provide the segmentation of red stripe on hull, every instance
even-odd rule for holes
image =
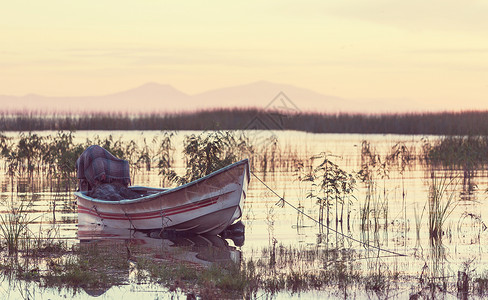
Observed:
[[[92,209],[87,208],[81,205],[78,205],[78,212],[87,214],[104,219],[111,220],[145,220],[152,219],[161,218],[162,214],[165,217],[187,212],[195,210],[216,204],[219,197],[214,197],[209,199],[208,199],[197,202],[196,203],[186,204],[179,207],[143,213],[130,213],[126,214],[118,213],[112,213],[98,212]]]

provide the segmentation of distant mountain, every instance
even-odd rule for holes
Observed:
[[[137,113],[142,112],[148,113],[157,112],[170,112],[179,110],[183,103],[191,102],[190,96],[168,85],[162,85],[155,83],[148,83],[136,88],[108,95],[83,97],[48,97],[36,95],[27,95],[22,97],[8,96],[0,96],[0,102],[4,110],[28,110],[53,112],[111,112],[118,113],[133,112]]]
[[[158,106],[164,107],[163,103],[168,100],[175,101],[189,101],[190,96],[180,91],[169,85],[163,85],[156,83],[148,83],[139,87],[118,93],[101,96],[99,100],[114,101],[121,101],[128,104],[135,104],[133,101],[139,100],[146,104],[155,104]]]
[[[194,95],[189,95],[182,92],[169,85],[164,85],[156,83],[148,83],[132,89],[108,95],[80,97],[51,97],[32,94],[19,97],[15,96],[0,96],[0,103],[3,110],[23,110],[47,112],[111,112],[118,113],[122,112],[145,113],[195,111],[193,110],[220,108],[256,108],[285,110],[290,112],[305,111],[337,113],[338,112],[372,112],[401,111],[412,107],[411,103],[405,103],[404,107],[398,106],[399,102],[376,102],[373,107],[371,102],[358,101],[322,94],[306,89],[286,84],[281,84],[264,81],[259,81],[249,84],[217,89]]]
[[[220,104],[224,107],[244,107],[267,108],[276,108],[276,105],[281,104],[279,100],[280,96],[287,100],[290,109],[294,109],[302,111],[318,110],[323,111],[330,111],[334,112],[342,110],[341,106],[345,105],[349,105],[349,101],[337,97],[319,94],[313,91],[285,84],[280,84],[263,81],[259,81],[250,84],[219,89],[206,92],[194,96],[200,103],[206,103],[210,106],[215,107]]]

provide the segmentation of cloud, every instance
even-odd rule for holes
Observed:
[[[182,65],[227,65],[249,67],[258,67],[274,65],[284,65],[284,62],[262,54],[264,49],[255,48],[241,49],[228,48],[227,49],[202,47],[172,48],[165,48],[161,47],[149,48],[143,48],[131,47],[125,48],[109,47],[107,48],[73,48],[64,50],[64,53],[68,56],[83,58],[85,59],[110,58],[125,62],[127,65],[144,67],[145,66]]]
[[[304,18],[321,18],[326,22],[332,18],[342,18],[390,26],[405,30],[421,31],[425,30],[446,31],[456,30],[473,32],[486,31],[488,27],[488,4],[482,1],[472,0],[461,1],[455,0],[412,0],[408,1],[374,0],[365,1],[361,0],[343,1],[326,1],[310,0],[298,2],[301,4],[296,5],[292,2],[277,9],[281,12],[286,11],[289,15],[300,16]]]
[[[456,54],[454,55],[461,54],[488,54],[488,48],[433,48],[431,49],[419,49],[415,50],[407,51],[407,53],[424,54]]]
[[[426,1],[417,0],[403,1],[377,0],[375,1],[361,1],[351,5],[336,7],[335,12],[344,16],[348,16],[372,22],[390,25],[404,29],[415,30],[436,30],[447,31],[451,30],[466,31],[484,31],[488,29],[488,6],[478,1],[439,0],[435,1],[430,0]]]

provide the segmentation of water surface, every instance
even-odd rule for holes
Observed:
[[[52,232],[56,238],[62,239],[75,246],[88,242],[107,243],[133,239],[146,246],[149,252],[154,249],[155,257],[161,253],[187,261],[194,259],[196,264],[207,265],[218,258],[208,256],[208,248],[216,250],[226,259],[234,261],[273,261],[273,268],[290,271],[326,270],[334,252],[346,249],[348,254],[338,254],[335,259],[348,260],[349,267],[365,274],[389,273],[398,275],[395,298],[405,298],[427,272],[432,276],[442,278],[455,285],[458,270],[470,270],[470,275],[481,274],[488,269],[485,211],[488,185],[486,171],[480,170],[467,174],[465,170],[454,168],[445,169],[429,167],[419,161],[424,140],[432,142],[440,137],[381,135],[327,134],[313,134],[289,131],[281,132],[250,131],[246,133],[256,145],[268,150],[256,154],[251,161],[254,165],[242,219],[246,227],[244,242],[221,238],[183,241],[192,246],[191,251],[184,247],[176,254],[168,250],[180,249],[181,242],[124,232],[78,227],[74,184],[42,176],[11,177],[5,174],[5,163],[0,170],[2,213],[7,213],[9,202],[32,202],[30,218],[36,220],[29,226],[32,231]],[[343,204],[331,202],[329,223],[318,224],[319,209],[315,199],[306,197],[313,187],[310,182],[299,180],[299,176],[309,172],[310,157],[321,153],[347,172],[355,176],[360,171],[365,159],[360,155],[365,139],[384,162],[391,149],[400,142],[407,146],[415,159],[403,169],[399,164],[372,168],[372,180],[368,184],[358,180],[351,198]],[[434,240],[430,237],[428,209],[429,191],[433,185],[433,178],[448,178],[445,195],[454,197],[453,211],[443,222],[442,233]],[[140,285],[132,283],[124,286],[115,286],[101,293],[107,298],[129,298],[135,294],[142,299],[162,298],[170,294],[176,297],[185,297],[184,293],[170,292],[165,288],[149,284]],[[57,291],[36,287],[35,283],[18,282],[6,284],[4,280],[0,292],[3,297],[23,298],[25,291],[39,299],[59,296]],[[122,141],[148,142],[160,132],[75,132],[76,140],[80,143],[97,135],[103,138],[111,134]],[[143,169],[137,171],[131,180],[134,185],[161,187],[166,184],[154,166],[150,171]],[[321,291],[281,292],[273,296],[277,299],[298,297],[313,298],[355,296],[350,291],[345,293],[326,290]],[[195,132],[177,132],[174,141],[174,169],[183,174],[185,161],[182,152],[184,136]],[[274,146],[265,139],[273,134],[277,136],[278,144]],[[368,295],[368,291],[352,289],[358,298]],[[74,297],[86,298],[91,292],[81,291]],[[337,222],[339,210],[343,212],[342,222]],[[364,213],[367,202],[370,208],[366,218]],[[267,295],[267,291],[259,291],[256,296]],[[41,131],[40,135],[56,134]],[[284,204],[276,194],[286,199]],[[400,257],[390,252],[406,255]],[[305,168],[298,168],[300,161]]]

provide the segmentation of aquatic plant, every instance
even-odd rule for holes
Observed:
[[[152,152],[152,148],[147,144],[146,139],[147,138],[143,138],[143,144],[139,152],[139,156],[136,162],[137,165],[140,165],[140,169],[145,168],[145,170],[149,172],[151,169],[152,159],[153,155]]]
[[[76,160],[82,153],[85,147],[82,145],[73,143],[73,132],[65,132],[59,131],[55,137],[49,136],[46,139],[46,143],[43,148],[42,159],[42,163],[46,166],[48,175],[64,178],[68,178],[74,176],[74,172],[76,171]]]
[[[448,136],[441,139],[432,144],[428,140],[424,140],[424,143],[422,147],[423,157],[424,161],[428,164],[436,166],[440,165],[448,167],[462,167],[468,170],[472,170],[488,164],[488,136]]]
[[[414,154],[414,150],[412,147],[410,148],[403,142],[398,142],[390,149],[390,153],[385,156],[390,165],[397,164],[399,168],[400,174],[404,175],[403,174],[407,168],[412,165],[411,164],[416,158]]]
[[[428,207],[428,213],[429,235],[432,240],[437,240],[442,238],[444,224],[458,204],[459,202],[454,199],[455,194],[451,186],[456,183],[456,178],[448,178],[445,176],[440,178],[435,175],[435,173],[432,173],[431,178],[432,181],[430,187],[427,209]]]
[[[11,176],[14,176],[16,172],[17,168],[17,163],[16,158],[14,152],[12,152],[13,148],[13,144],[12,139],[2,134],[0,134],[0,157],[2,157],[5,161],[6,169],[7,173]]]
[[[17,146],[17,160],[19,161],[20,169],[19,171],[26,171],[30,174],[32,174],[35,168],[38,167],[41,160],[41,154],[43,150],[43,138],[38,135],[34,133],[29,132],[27,136],[23,133],[20,133],[20,139]]]
[[[81,287],[90,288],[97,288],[110,287],[117,284],[124,284],[127,280],[127,275],[129,268],[129,262],[126,253],[126,248],[120,245],[109,245],[111,246],[92,244],[82,245],[73,249],[71,255],[65,256],[58,260],[51,260],[47,271],[42,277],[45,285],[59,287],[65,286],[77,288]]]
[[[43,228],[43,223],[41,222],[37,231],[37,233],[31,232],[27,235],[26,239],[25,244],[21,250],[24,257],[33,257],[35,258],[45,256],[62,255],[69,251],[67,240],[60,238],[59,225],[53,224],[47,228]]]
[[[172,140],[176,133],[172,132],[168,132],[163,132],[161,137],[158,136],[153,139],[153,144],[157,145],[157,149],[156,151],[155,158],[157,163],[157,167],[159,171],[158,174],[163,175],[164,179],[170,173],[172,165],[174,162],[173,154],[174,148]]]
[[[384,219],[383,225],[387,227],[389,223],[388,220],[388,213],[389,193],[387,181],[392,171],[397,169],[402,179],[402,207],[404,223],[403,224],[405,235],[407,230],[406,201],[406,193],[404,175],[407,168],[409,168],[416,159],[413,147],[408,147],[405,142],[399,142],[393,145],[386,154],[380,155],[375,148],[369,141],[363,140],[361,144],[361,168],[357,174],[358,179],[365,184],[366,191],[365,198],[360,210],[361,229],[365,231],[369,229],[370,225],[374,225],[374,231],[377,232],[380,226],[379,220]]]
[[[5,214],[0,214],[0,233],[6,244],[8,251],[9,255],[16,254],[19,249],[19,243],[21,239],[27,237],[29,231],[28,226],[36,219],[32,219],[28,213],[33,203],[31,202],[26,203],[22,201],[18,204],[13,202],[13,200],[6,203],[8,210]]]
[[[318,160],[322,160],[312,171],[308,176],[303,177],[302,181],[310,181],[312,188],[306,197],[309,198],[314,199],[319,206],[319,213],[318,218],[320,223],[323,223],[324,214],[324,210],[326,210],[326,225],[330,224],[330,209],[334,204],[335,206],[336,227],[338,223],[343,223],[344,211],[344,206],[346,203],[354,198],[353,192],[355,188],[355,180],[353,176],[342,169],[328,158],[327,154],[322,153],[311,158],[312,161]],[[340,213],[339,210],[339,204],[340,206]]]
[[[361,148],[361,168],[357,175],[358,179],[365,184],[366,188],[365,198],[360,210],[360,225],[362,232],[367,234],[371,225],[373,225],[375,234],[380,229],[380,219],[384,220],[383,224],[386,228],[388,225],[388,193],[385,181],[389,178],[389,174],[392,167],[399,155],[404,156],[401,152],[397,153],[394,150],[393,153],[382,158],[371,145],[369,141],[363,140]],[[382,189],[378,184],[378,177],[383,182]],[[362,236],[368,241],[369,237]]]
[[[172,181],[181,184],[195,180],[209,174],[238,160],[238,155],[243,147],[242,143],[246,143],[244,139],[238,138],[232,133],[227,131],[215,131],[213,132],[204,132],[198,135],[194,134],[185,137],[183,152],[186,160],[186,173],[182,176],[177,175],[174,171],[169,171],[168,178]]]
[[[367,232],[372,224],[375,232],[379,230],[380,225],[379,220],[381,217],[381,212],[385,209],[382,209],[384,203],[381,199],[380,193],[377,192],[377,186],[374,184],[368,184],[366,193],[365,200],[360,208],[360,227],[363,232]]]
[[[251,281],[249,279],[246,267],[241,268],[240,264],[232,263],[217,263],[205,268],[200,268],[187,264],[173,264],[162,261],[157,262],[140,256],[136,261],[137,274],[139,282],[151,281],[160,283],[168,287],[173,291],[177,288],[184,289],[186,285],[190,284],[192,290],[196,291],[196,287],[200,287],[196,293],[203,297],[208,296],[212,296],[209,298],[228,298],[231,292],[233,296],[243,293],[245,289],[249,289]]]
[[[43,142],[43,138],[36,134],[30,133],[26,134],[22,132],[19,135],[19,140],[16,145],[12,144],[12,140],[2,135],[0,144],[1,150],[0,155],[6,160],[8,173],[12,176],[16,174],[21,175],[25,173],[31,175],[35,171],[39,171],[39,168],[44,147]]]
[[[421,213],[419,214],[417,210],[417,205],[414,206],[414,211],[416,236],[416,241],[418,247],[420,243],[420,232],[421,230],[423,217],[426,207],[427,204],[425,204],[423,208]]]
[[[397,165],[399,172],[401,176],[402,184],[402,206],[404,226],[403,225],[405,237],[407,233],[407,219],[406,196],[407,192],[405,188],[405,172],[407,168],[411,166],[411,164],[415,159],[413,147],[409,148],[404,142],[399,142],[392,147],[390,151],[392,151],[387,156],[387,160],[390,165]]]
[[[277,137],[275,135],[271,135],[262,141],[261,146],[257,152],[261,154],[258,159],[260,162],[261,169],[265,175],[268,171],[273,172],[275,169],[280,155],[279,152],[279,145]]]
[[[101,139],[98,135],[96,136],[95,137],[93,142],[89,140],[87,140],[87,144],[93,144],[101,146],[103,148],[115,156],[122,159],[128,159],[128,154],[129,156],[134,153],[127,151],[125,151],[130,149],[134,151],[134,149],[129,147],[130,148],[124,149],[124,144],[120,136],[116,141],[114,138],[111,134],[109,136],[103,139]]]
[[[0,155],[5,159],[7,173],[11,176],[17,175],[20,176],[26,174],[30,176],[35,173],[39,174],[44,173],[49,177],[68,178],[74,175],[76,160],[84,149],[83,145],[73,143],[73,136],[72,132],[63,132],[59,131],[55,137],[50,135],[43,137],[33,133],[26,134],[21,132],[16,145],[13,140],[2,135],[0,145],[1,151]]]

